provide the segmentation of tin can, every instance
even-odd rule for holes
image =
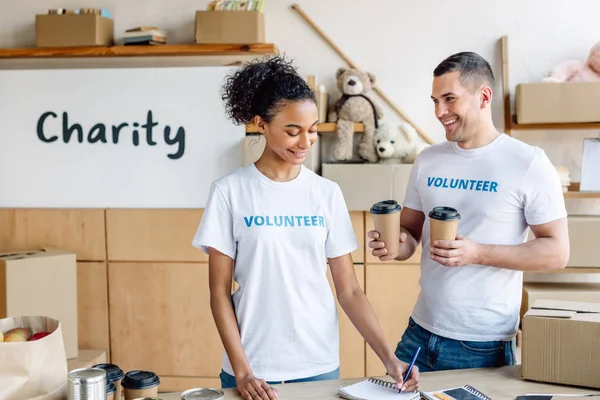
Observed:
[[[106,373],[104,370],[96,368],[82,368],[80,369],[76,369],[68,373],[68,400],[106,400]]]
[[[132,400],[162,400],[161,398],[155,397],[143,397],[141,398],[136,398]]]
[[[142,397],[140,398],[136,398],[132,400],[162,400],[161,398],[155,397]]]
[[[196,388],[185,391],[181,395],[181,400],[219,400],[224,399],[224,392],[218,389],[210,388]]]

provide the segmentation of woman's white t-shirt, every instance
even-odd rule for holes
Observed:
[[[339,367],[339,342],[337,308],[327,277],[327,259],[345,255],[357,249],[358,245],[344,197],[337,184],[320,176],[303,166],[295,179],[287,182],[276,182],[263,175],[253,163],[215,181],[212,185],[204,212],[192,244],[207,253],[209,246],[234,259],[234,279],[240,287],[233,295],[233,304],[244,350],[255,376],[270,381],[281,381],[309,377],[332,371]],[[223,370],[230,374],[234,373],[225,351],[223,357]]]

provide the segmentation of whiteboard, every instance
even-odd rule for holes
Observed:
[[[136,68],[49,70],[0,70],[0,207],[135,208],[204,208],[211,182],[241,166],[241,143],[245,134],[244,126],[236,126],[226,118],[219,90],[231,67],[180,67],[176,68]]]

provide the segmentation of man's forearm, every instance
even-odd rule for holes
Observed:
[[[477,259],[477,264],[485,265],[512,270],[527,271],[538,271],[564,268],[568,260],[569,256],[568,246],[563,245],[557,239],[548,237],[542,237],[517,245],[492,245],[480,244]]]
[[[415,252],[420,242],[411,234],[409,230],[402,226],[401,227],[401,235],[402,233],[406,234],[406,241],[400,245],[399,255],[395,259],[399,261],[404,261],[411,257]]]

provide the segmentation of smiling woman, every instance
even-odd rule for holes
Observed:
[[[253,123],[265,137],[265,149],[258,160],[214,182],[193,244],[208,254],[211,309],[225,349],[221,378],[222,388],[237,387],[244,399],[275,400],[276,394],[270,383],[335,379],[339,377],[339,334],[336,306],[327,275],[329,265],[339,303],[384,363],[389,374],[400,382],[404,367],[389,347],[356,277],[351,254],[358,246],[346,204],[339,186],[305,167],[303,162],[317,138],[318,113],[313,92],[288,61],[279,56],[246,64],[228,78],[222,91],[228,116],[238,124]],[[232,279],[240,286],[231,298]],[[415,387],[417,379],[413,374],[406,387]]]
[[[280,57],[274,57],[264,60],[257,60],[237,72],[228,79],[223,89],[223,98],[226,102],[226,110],[231,119],[238,124],[254,123],[258,131],[264,135],[266,140],[265,151],[256,164],[257,168],[270,178],[279,181],[289,180],[298,174],[300,165],[304,161],[311,146],[317,139],[318,112],[314,95],[305,81],[295,73],[295,69],[290,62]]]

